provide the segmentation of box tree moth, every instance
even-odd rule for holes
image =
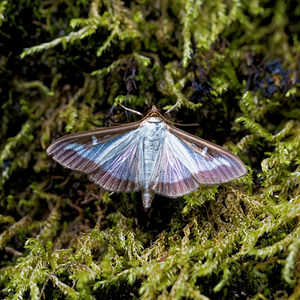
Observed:
[[[207,185],[224,183],[243,176],[247,173],[245,165],[239,158],[227,150],[215,144],[202,139],[172,126],[170,121],[166,120],[154,105],[146,116],[140,121],[114,127],[99,129],[76,133],[64,136],[55,141],[48,147],[47,152],[56,161],[65,167],[87,173],[90,179],[106,190],[116,192],[134,192],[141,191],[144,209],[150,208],[154,195],[158,194],[172,198],[178,197],[195,191],[200,184]]]

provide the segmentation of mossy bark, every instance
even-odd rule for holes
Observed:
[[[241,299],[300,299],[300,190],[299,186],[300,112],[299,98],[300,68],[299,20],[300,6],[299,1],[227,1],[223,0],[147,1],[69,1],[16,0],[0,2],[1,129],[0,162],[2,169],[0,184],[1,229],[0,238],[0,298],[11,299]],[[187,131],[227,147],[247,164],[249,171],[247,177],[219,186],[203,186],[196,192],[175,200],[157,196],[149,213],[143,211],[140,194],[109,194],[90,182],[84,175],[64,169],[47,157],[45,150],[52,140],[67,133],[134,121],[138,118],[118,107],[118,102],[145,113],[153,103],[164,111],[175,104],[176,108],[169,117],[180,123],[200,123],[199,127],[188,127]]]

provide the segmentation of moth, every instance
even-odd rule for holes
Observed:
[[[145,210],[149,209],[155,194],[175,198],[195,191],[201,184],[206,185],[221,184],[243,176],[247,173],[246,167],[240,159],[229,151],[213,143],[200,138],[172,126],[170,121],[166,120],[154,105],[142,120],[128,124],[107,128],[103,128],[66,135],[53,142],[47,149],[47,153],[62,166],[88,174],[90,179],[106,190],[116,192],[134,192],[141,191],[143,204]]]

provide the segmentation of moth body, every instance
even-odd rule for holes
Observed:
[[[150,117],[142,122],[141,127],[143,138],[143,144],[142,155],[144,158],[142,161],[140,172],[143,179],[143,189],[142,194],[143,204],[146,209],[150,208],[153,199],[155,194],[150,186],[156,167],[159,162],[160,154],[160,148],[165,137],[165,126],[162,118],[156,117]]]

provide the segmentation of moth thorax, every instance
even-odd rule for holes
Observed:
[[[159,123],[163,121],[162,118],[158,117],[151,117],[147,118],[147,121],[151,123]]]
[[[144,209],[147,211],[151,206],[151,204],[155,194],[154,192],[148,189],[146,190],[144,190],[142,194],[142,198]]]

